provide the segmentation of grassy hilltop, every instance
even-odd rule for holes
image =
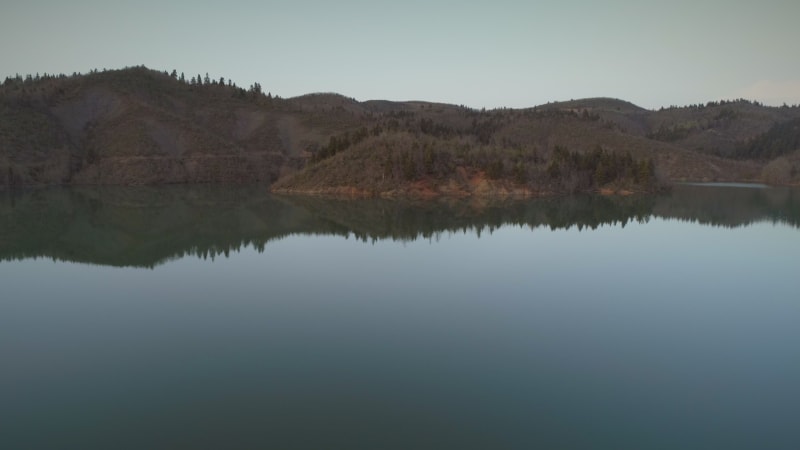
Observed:
[[[622,100],[599,98],[547,104],[527,109],[475,110],[461,106],[420,102],[358,101],[335,94],[314,94],[288,99],[274,97],[256,84],[244,89],[227,80],[134,68],[85,74],[7,78],[0,88],[0,190],[23,185],[69,184],[264,183],[278,191],[382,195],[530,195],[582,191],[641,191],[657,189],[664,181],[763,181],[781,185],[800,182],[800,107],[768,107],[742,100],[649,111]]]

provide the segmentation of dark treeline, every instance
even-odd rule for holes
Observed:
[[[377,152],[383,179],[400,183],[423,179],[446,180],[453,177],[459,169],[483,172],[489,180],[508,180],[519,186],[556,192],[577,192],[592,191],[609,185],[619,188],[627,187],[640,191],[653,191],[664,187],[656,175],[655,163],[651,158],[634,160],[630,152],[613,152],[596,145],[592,151],[574,151],[558,145],[549,151],[533,147],[522,148],[510,146],[487,145],[456,139],[444,140],[431,137],[415,139],[411,141],[390,142],[391,151]],[[382,127],[377,126],[370,131],[365,128],[330,138],[329,144],[314,155],[311,162],[316,163],[355,146],[371,135],[378,136]],[[359,179],[338,181],[357,184]],[[376,148],[381,148],[381,143],[372,141]]]
[[[626,182],[645,187],[652,186],[656,183],[655,166],[652,159],[634,161],[630,153],[611,153],[598,146],[593,151],[584,153],[571,152],[562,147],[556,147],[547,169],[548,175],[554,180],[562,180],[570,178],[574,186],[572,190],[585,190],[595,186],[602,186],[612,182]]]
[[[741,158],[767,160],[775,158],[800,149],[800,119],[796,119],[785,122],[776,124],[766,132],[752,139],[741,146],[735,151],[734,156]]]
[[[685,106],[671,105],[668,107],[661,107],[659,111],[682,109],[691,109],[702,110],[708,108],[712,108],[729,105],[735,105],[740,104],[758,106],[764,106],[761,102],[749,100],[742,98],[729,100],[710,101],[705,103],[690,104]],[[789,105],[785,103],[780,107],[785,108],[800,108],[800,104]]]
[[[694,133],[717,128],[728,126],[741,115],[735,110],[727,107],[719,110],[713,117],[693,122],[685,122],[674,124],[661,124],[659,128],[647,134],[647,138],[665,142],[675,142],[686,138]]]
[[[648,221],[653,217],[671,218],[725,227],[741,226],[764,220],[800,226],[800,191],[788,189],[733,189],[677,186],[672,192],[659,195],[617,197],[582,195],[537,200],[481,202],[448,200],[419,202],[372,199],[356,200],[338,200],[315,197],[290,197],[270,196],[260,189],[251,187],[176,186],[156,188],[56,188],[0,194],[0,260],[43,258],[105,265],[152,267],[172,259],[187,256],[210,258],[227,256],[249,246],[266,253],[270,242],[293,234],[353,236],[364,241],[434,239],[447,233],[486,233],[508,224],[535,229],[593,229],[598,227]]]
[[[137,71],[151,73],[152,71],[144,66],[135,66],[116,70],[100,69],[92,69],[86,74],[75,72],[71,75],[61,74],[34,74],[7,76],[0,87],[4,91],[12,93],[14,92],[29,93],[40,91],[54,85],[60,87],[60,83],[101,75],[125,74],[131,71]],[[200,74],[185,76],[187,75],[174,69],[170,71],[161,72],[165,77],[169,77],[188,86],[197,88],[204,87],[226,88],[231,94],[240,98],[245,98],[249,96],[254,98],[273,99],[271,92],[264,92],[260,83],[256,82],[245,88],[239,87],[232,79],[223,77],[217,78],[210,77],[207,71],[204,76]],[[278,95],[274,99],[281,99]]]

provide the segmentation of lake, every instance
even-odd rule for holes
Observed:
[[[795,189],[685,185],[663,195],[619,197],[577,196],[525,201],[434,201],[343,200],[271,196],[261,187],[72,188],[0,193],[0,449],[166,448],[407,449],[796,449],[800,440],[800,296],[800,191]]]

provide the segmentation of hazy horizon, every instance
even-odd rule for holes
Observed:
[[[231,79],[243,88],[258,81],[264,90],[286,98],[317,92],[334,92],[360,100],[416,100],[461,104],[474,108],[529,107],[556,101],[596,97],[619,98],[649,109],[742,97],[769,105],[800,104],[800,60],[793,57],[800,30],[792,23],[800,14],[800,3],[785,1],[747,2],[642,2],[632,5],[620,2],[524,3],[502,1],[480,6],[448,1],[395,3],[376,1],[345,0],[334,5],[321,1],[157,4],[149,1],[132,4],[84,0],[68,3],[37,0],[6,6],[0,18],[0,55],[4,62],[0,77],[41,73],[70,73],[144,65],[151,69],[184,72],[187,78],[200,74]]]

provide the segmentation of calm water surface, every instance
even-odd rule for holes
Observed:
[[[557,448],[562,449],[796,449],[800,443],[800,308],[798,260],[800,253],[800,191],[679,185],[671,194],[657,197],[576,197],[502,204],[351,201],[272,197],[255,188],[186,188],[31,191],[0,197],[0,448],[54,448],[499,449]]]

